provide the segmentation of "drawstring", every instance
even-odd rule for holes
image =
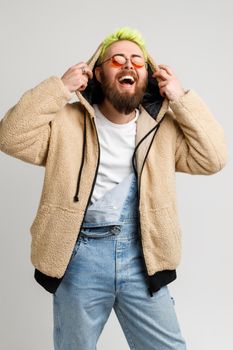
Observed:
[[[160,126],[160,124],[164,118],[164,115],[163,118],[157,123],[159,124],[155,124],[157,125],[151,129],[140,141],[135,148],[134,151],[132,158],[133,162],[132,161],[135,174],[137,174],[136,165],[135,167],[134,158],[137,150],[140,145],[148,135],[156,129],[156,130],[153,137],[154,138]],[[149,153],[149,148],[148,151]]]
[[[80,185],[81,179],[82,170],[84,165],[84,160],[86,144],[86,111],[85,109],[84,118],[84,127],[83,138],[82,155],[82,159],[79,171],[77,183],[76,193],[74,197],[73,198],[74,202],[80,201],[79,200],[79,195],[78,197]]]

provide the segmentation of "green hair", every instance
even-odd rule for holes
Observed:
[[[107,48],[113,43],[120,40],[127,40],[131,41],[135,43],[139,46],[143,53],[145,60],[147,60],[147,56],[148,56],[144,41],[142,37],[140,32],[135,29],[134,29],[127,27],[123,27],[118,29],[113,33],[109,35],[105,38],[103,42],[101,51],[97,63],[99,64],[102,62]]]

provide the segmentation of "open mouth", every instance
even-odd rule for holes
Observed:
[[[131,76],[130,75],[126,75],[121,77],[118,79],[118,80],[121,85],[133,85],[135,83],[135,79]]]

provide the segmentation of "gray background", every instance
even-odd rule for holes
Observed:
[[[175,307],[183,334],[187,341],[189,350],[207,350],[232,349],[233,342],[232,323],[233,312],[232,253],[232,166],[231,162],[232,150],[232,56],[233,8],[232,1],[141,1],[67,1],[49,0],[31,1],[27,0],[15,1],[6,1],[0,0],[0,34],[1,44],[0,67],[0,94],[1,98],[0,111],[1,119],[10,107],[15,104],[23,93],[51,75],[61,76],[70,66],[88,59],[105,36],[120,26],[128,25],[141,31],[146,40],[148,49],[158,64],[163,63],[168,65],[178,77],[185,89],[195,89],[205,101],[225,130],[229,146],[229,158],[227,166],[219,173],[209,176],[194,176],[177,173],[177,188],[179,215],[183,231],[183,254],[181,263],[177,270],[178,279],[168,286],[176,302]],[[43,181],[44,169],[21,161],[1,153],[0,158],[0,268],[0,348],[6,350],[52,350],[52,296],[37,284],[33,278],[34,269],[30,262],[30,244],[31,240],[29,230],[37,208]],[[98,342],[98,349],[125,350],[129,348],[113,310]]]

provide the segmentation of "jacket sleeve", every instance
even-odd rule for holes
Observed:
[[[191,174],[209,175],[220,171],[225,165],[227,161],[227,144],[223,128],[214,117],[205,103],[194,90],[188,90],[182,97],[169,103],[173,114],[177,137],[176,138],[175,167],[177,172],[183,172]]]
[[[45,166],[49,143],[51,128],[51,123],[58,111],[60,111],[72,96],[70,92],[63,83],[60,77],[52,76],[33,88],[25,92],[16,104],[8,110],[0,122],[0,150],[9,155],[29,163],[37,165]]]

